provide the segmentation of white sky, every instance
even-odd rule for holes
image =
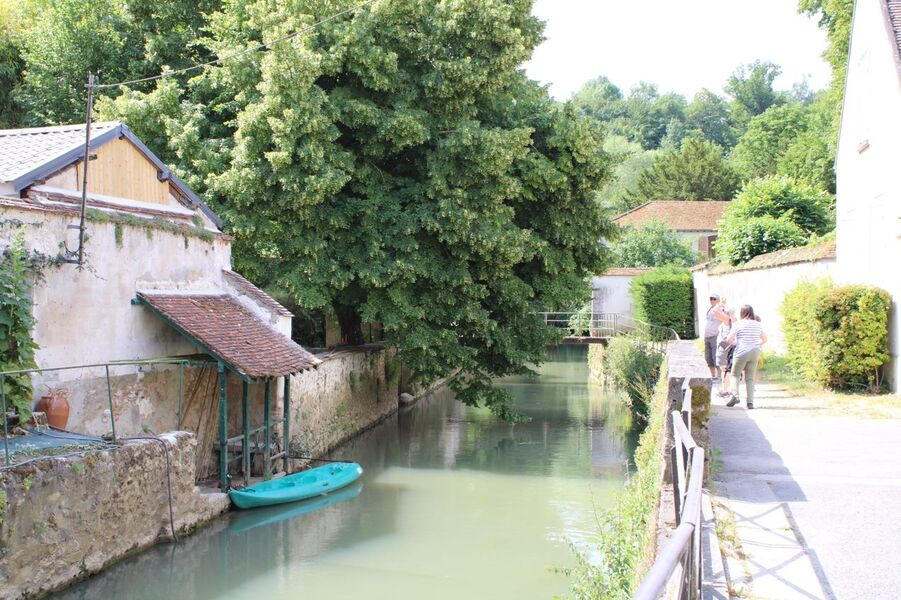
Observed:
[[[704,86],[719,93],[728,77],[738,65],[759,59],[772,61],[782,67],[782,75],[776,82],[777,89],[788,89],[807,75],[812,89],[827,87],[831,72],[820,56],[826,46],[826,38],[813,19],[797,14],[797,0],[536,0],[533,13],[546,22],[544,43],[539,46],[525,68],[530,77],[550,86],[551,95],[562,100],[568,99],[585,81],[604,74],[625,92],[642,80],[657,84],[661,92],[675,91],[690,98]]]

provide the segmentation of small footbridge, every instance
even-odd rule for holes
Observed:
[[[647,323],[629,315],[618,313],[600,313],[580,311],[576,312],[538,312],[548,326],[565,330],[564,344],[606,344],[610,338],[627,335],[638,335],[644,339],[663,344],[670,340],[679,340],[679,335],[671,328]]]

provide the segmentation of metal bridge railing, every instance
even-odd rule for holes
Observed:
[[[547,326],[568,330],[568,335],[572,337],[582,337],[605,338],[627,335],[634,335],[651,344],[653,349],[661,353],[665,352],[667,342],[680,339],[676,331],[671,328],[644,322],[629,315],[617,313],[607,313],[583,312],[538,312]]]
[[[691,391],[687,376],[682,388],[683,394],[681,410],[671,412],[674,438],[674,444],[671,450],[673,489],[677,527],[672,536],[658,556],[639,588],[633,596],[633,600],[656,600],[669,591],[666,597],[681,600],[697,600],[700,596],[702,576],[701,543],[701,499],[703,491],[704,459],[704,450],[695,443],[691,434]]]

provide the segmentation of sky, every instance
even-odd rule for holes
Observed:
[[[546,22],[545,39],[524,67],[530,77],[550,86],[551,95],[561,100],[567,99],[587,81],[603,74],[625,92],[641,80],[657,84],[661,92],[675,91],[689,98],[704,87],[720,93],[728,77],[738,65],[760,59],[782,66],[782,75],[776,81],[776,89],[786,89],[805,78],[813,89],[826,88],[830,79],[830,69],[820,56],[826,47],[826,37],[813,19],[797,13],[797,0],[536,0],[533,13]]]

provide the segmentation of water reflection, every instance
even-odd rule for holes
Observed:
[[[552,360],[541,367],[537,378],[509,378],[498,382],[513,394],[518,409],[532,417],[531,423],[511,425],[500,421],[486,411],[467,408],[445,393],[397,414],[334,454],[363,464],[367,471],[356,486],[309,503],[230,514],[175,545],[159,546],[123,562],[53,598],[110,598],[283,599],[293,598],[455,598],[548,598],[567,591],[568,581],[548,568],[571,563],[568,542],[582,543],[594,530],[594,512],[619,491],[632,449],[628,415],[619,402],[588,382],[584,347],[556,348]]]

